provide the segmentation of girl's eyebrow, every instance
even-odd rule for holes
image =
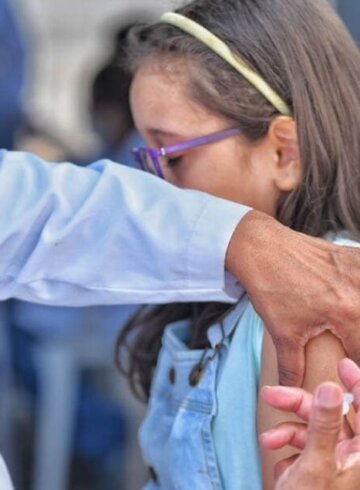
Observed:
[[[153,128],[151,128],[147,131],[154,136],[173,137],[179,137],[183,136],[178,133],[175,133],[170,131],[166,131],[161,129]]]

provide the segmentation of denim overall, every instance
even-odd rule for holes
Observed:
[[[217,409],[216,390],[217,378],[222,361],[223,354],[230,342],[230,338],[247,303],[246,301],[237,306],[226,318],[223,325],[217,324],[209,329],[208,337],[211,348],[203,350],[191,350],[187,347],[191,326],[188,321],[182,321],[171,324],[166,328],[163,339],[163,346],[159,356],[158,363],[153,381],[150,401],[147,415],[140,430],[140,443],[145,463],[149,469],[151,480],[146,486],[146,490],[164,489],[169,490],[222,490],[223,487],[216,459],[211,429],[211,425]]]

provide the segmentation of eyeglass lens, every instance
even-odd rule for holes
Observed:
[[[161,168],[165,166],[167,161],[165,157],[160,156],[160,157],[153,156],[148,152],[145,150],[140,150],[141,160],[142,160],[141,164],[144,169],[145,170],[152,174],[160,176],[162,176],[158,174],[161,172]],[[155,162],[156,159],[156,164]]]

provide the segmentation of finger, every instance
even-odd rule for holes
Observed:
[[[360,456],[360,437],[353,437],[352,439],[348,439],[343,441],[337,445],[336,458],[338,464],[339,470],[341,467],[341,471],[343,471],[345,467],[350,466],[350,462],[355,460],[353,458],[354,455],[358,457],[357,464],[359,464]],[[360,472],[360,464],[358,467]]]
[[[352,330],[350,336],[350,330],[345,334],[345,330],[334,333],[341,338],[345,351],[350,358],[360,367],[360,325],[356,325],[352,322]]]
[[[299,455],[300,454],[296,454],[294,455],[289,457],[279,462],[275,465],[274,471],[274,475],[276,482],[288,468],[293,465],[296,460],[298,459]]]
[[[354,428],[355,434],[360,435],[360,369],[352,360],[348,359],[343,359],[339,364],[339,374],[342,381],[347,390],[351,392],[354,396],[356,413],[354,424]]]
[[[274,339],[274,342],[277,353],[279,380],[279,384],[286,386],[301,386],[303,381],[305,369],[305,358],[304,347],[293,342],[293,341]]]
[[[312,403],[313,396],[311,394],[300,388],[296,388],[276,386],[264,386],[261,391],[261,395],[265,402],[274,408],[284,411],[291,412],[295,414],[304,421],[308,422]]]
[[[307,436],[307,425],[298,423],[287,422],[279,425],[274,429],[268,431],[261,434],[260,439],[261,446],[265,449],[270,450],[276,450],[288,446],[303,450],[306,444]]]
[[[343,473],[347,473],[352,472],[354,481],[360,482],[360,452],[358,451],[350,454],[346,459],[343,464],[342,468],[341,468]],[[356,488],[358,489],[359,487],[359,483]]]
[[[355,398],[356,407],[360,407],[360,368],[352,360],[348,359],[343,359],[339,364],[338,368],[340,377],[343,383],[347,390],[352,392]]]
[[[266,403],[276,409],[292,413],[296,415],[305,422],[309,422],[311,408],[313,400],[313,395],[300,388],[296,388],[276,386],[264,386],[261,391],[261,396]],[[353,432],[345,419],[344,420],[343,426],[338,440],[342,440],[353,436]]]
[[[347,440],[346,442],[347,448],[347,453],[349,454],[354,453],[358,453],[359,457],[360,455],[360,437],[355,437],[350,440]]]
[[[323,383],[315,392],[313,404],[311,411],[309,424],[307,444],[306,443],[305,452],[312,457],[319,459],[325,462],[335,462],[335,452],[342,425],[342,419],[343,393],[340,387],[334,383]]]
[[[269,450],[275,450],[280,449],[286,446],[290,446],[298,449],[303,450],[306,445],[308,430],[308,425],[295,422],[285,422],[280,424],[275,428],[262,433],[259,437],[260,443],[263,448]],[[353,437],[352,430],[348,427],[341,430],[339,437],[338,442],[345,441],[348,445],[349,439]],[[355,443],[360,445],[360,442]]]
[[[288,422],[281,424],[274,429],[265,432],[259,436],[261,446],[265,449],[270,450],[275,450],[280,449],[286,446],[290,446],[302,450],[305,448],[307,440],[308,430],[308,426],[304,424],[292,422]],[[351,437],[353,437],[350,430],[347,432],[342,430],[339,437],[338,442],[344,441],[348,444]],[[356,443],[360,448],[360,442],[358,441]]]

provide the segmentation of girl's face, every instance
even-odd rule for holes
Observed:
[[[171,156],[162,169],[167,181],[179,187],[200,190],[225,199],[244,204],[274,216],[281,192],[275,182],[273,169],[279,154],[274,149],[273,141],[267,137],[253,144],[240,135]],[[229,121],[190,99],[187,93],[186,77],[181,74],[181,66],[165,67],[149,60],[139,68],[134,78],[131,91],[131,105],[136,126],[148,145],[153,148],[168,146],[233,127]]]

